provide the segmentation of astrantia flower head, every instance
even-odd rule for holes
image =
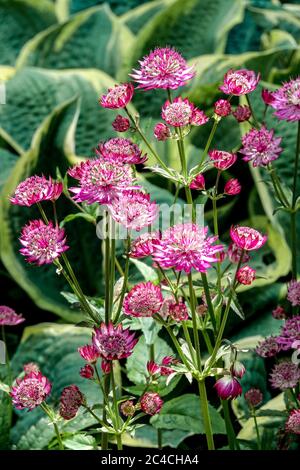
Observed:
[[[263,100],[266,105],[271,105],[274,100],[273,95],[273,93],[266,89],[263,89],[261,93],[261,96]]]
[[[23,227],[19,241],[24,247],[20,249],[20,253],[24,256],[29,263],[33,263],[39,265],[50,264],[64,252],[69,248],[66,243],[65,230],[53,225],[51,221],[46,225],[42,220],[33,220]]]
[[[135,258],[143,258],[152,254],[153,254],[155,248],[154,247],[153,242],[154,240],[158,241],[160,238],[160,233],[158,232],[146,232],[138,237],[132,242],[130,250],[130,257]]]
[[[234,399],[241,395],[242,393],[242,388],[238,380],[230,375],[227,375],[217,380],[214,386],[215,387],[219,397],[224,400],[229,399]]]
[[[282,320],[286,318],[286,313],[283,307],[279,305],[272,311],[272,314],[273,318],[280,320]]]
[[[242,141],[243,147],[238,151],[244,155],[243,160],[248,162],[251,161],[254,167],[261,166],[266,166],[272,161],[277,159],[282,151],[282,148],[280,147],[281,137],[274,137],[274,131],[273,129],[269,131],[264,126],[259,129],[253,128],[247,133],[242,137]]]
[[[224,192],[225,194],[233,196],[234,195],[238,195],[241,191],[241,185],[238,180],[239,179],[231,178],[226,183],[224,188]]]
[[[129,119],[118,114],[112,123],[112,125],[113,129],[117,132],[126,132],[130,127],[130,123]]]
[[[234,361],[230,368],[231,375],[238,378],[242,378],[246,372],[246,369],[244,365],[239,361]]]
[[[216,115],[223,117],[225,117],[231,114],[231,106],[229,101],[223,99],[219,99],[221,100],[216,101],[214,105],[214,111]]]
[[[205,189],[205,180],[204,176],[200,173],[194,178],[190,184],[190,189],[201,190]]]
[[[244,122],[249,120],[251,116],[251,110],[249,106],[245,105],[239,105],[232,114],[239,123]]]
[[[230,262],[233,263],[237,264],[240,260],[241,255],[242,253],[242,249],[238,247],[235,243],[231,242],[229,246],[227,252]],[[250,257],[248,253],[246,252],[244,252],[242,260],[242,263],[245,263],[249,261],[250,259]]]
[[[254,407],[258,406],[262,403],[263,399],[263,395],[261,391],[260,390],[255,388],[250,388],[244,395],[245,399],[248,405],[253,408]]]
[[[218,261],[217,253],[223,250],[223,245],[213,245],[218,238],[214,236],[207,236],[208,227],[201,228],[195,224],[189,223],[176,225],[165,231],[162,236],[161,240],[154,242],[155,247],[155,251],[152,258],[164,269],[173,268],[178,271],[184,270],[188,274],[193,268],[200,272],[205,272],[211,267],[211,263]]]
[[[96,363],[98,358],[99,358],[99,353],[97,349],[96,349],[94,345],[84,345],[86,346],[79,347],[78,350],[79,353],[84,360],[90,363]]]
[[[19,324],[25,321],[25,318],[21,315],[23,314],[18,314],[11,308],[7,306],[0,306],[0,326],[14,326]]]
[[[237,271],[236,278],[239,283],[245,285],[251,285],[254,280],[255,280],[256,274],[256,270],[247,265],[242,267]]]
[[[135,189],[132,169],[129,165],[113,163],[110,161],[106,161],[103,159],[96,159],[92,160],[88,160],[82,164],[78,165],[67,172],[74,178],[79,180],[79,187],[72,187],[68,189],[75,194],[74,200],[77,202],[85,202],[88,204],[92,204],[96,202],[103,204],[109,203],[118,197],[121,192],[126,189]]]
[[[164,300],[164,303],[162,307],[163,311],[163,317],[169,317],[173,320],[177,322],[188,320],[189,317],[187,308],[185,304],[180,298],[178,302],[173,299],[174,298],[169,298]]]
[[[107,94],[101,96],[99,102],[102,106],[106,108],[115,109],[123,108],[131,101],[134,92],[134,88],[132,83],[124,83],[119,85],[115,85],[114,88],[109,89]]]
[[[101,324],[100,328],[94,328],[93,343],[95,347],[98,351],[101,357],[109,361],[122,359],[130,356],[134,347],[138,341],[133,333],[128,329],[124,330],[122,324],[115,326],[111,322],[107,325],[104,323]]]
[[[147,158],[147,155],[142,155],[142,151],[139,149],[138,145],[135,144],[129,139],[121,137],[116,137],[108,140],[104,142],[100,142],[96,149],[96,153],[98,157],[103,159],[111,163],[122,164],[140,164],[145,162]]]
[[[92,379],[94,376],[94,368],[89,364],[85,364],[80,370],[80,376],[87,379]]]
[[[260,249],[267,241],[267,236],[262,234],[258,231],[252,228],[243,226],[231,226],[230,231],[230,236],[232,240],[238,248],[248,251]]]
[[[163,401],[159,395],[158,393],[152,392],[147,392],[141,397],[140,402],[141,410],[145,413],[152,416],[159,413],[163,405]]]
[[[160,373],[160,366],[152,360],[147,362],[147,371],[151,376],[156,374]]]
[[[219,170],[226,170],[232,166],[236,161],[237,160],[237,156],[236,154],[225,151],[217,150],[212,150],[210,151],[209,152],[209,156],[215,168]]]
[[[157,48],[148,55],[139,61],[140,65],[140,70],[133,69],[134,73],[130,75],[139,84],[138,87],[146,90],[155,89],[176,89],[181,86],[184,86],[195,74],[193,66],[188,66],[183,57],[174,49],[169,47]]]
[[[111,202],[108,207],[111,215],[114,220],[130,230],[140,231],[143,228],[151,225],[158,215],[159,208],[157,204],[150,200],[150,195],[139,191],[124,191],[120,196],[120,198]]]
[[[291,121],[296,121],[300,120],[300,77],[296,78],[286,83],[280,88],[272,93],[272,99],[271,106],[276,110],[275,115],[278,119],[282,120]]]
[[[125,400],[120,406],[120,410],[123,415],[127,417],[130,417],[134,415],[136,410],[136,408],[133,401],[131,400]]]
[[[149,281],[140,283],[134,286],[126,296],[123,304],[124,312],[127,315],[138,317],[148,317],[152,316],[159,311],[161,307],[163,302],[163,298],[162,293],[160,287],[155,285]]]
[[[271,336],[259,342],[255,350],[258,355],[264,358],[274,357],[274,356],[280,352],[281,348],[281,347],[278,343],[276,337]]]
[[[171,135],[169,127],[166,124],[162,123],[157,123],[154,128],[154,134],[155,138],[159,141],[163,141],[167,140],[170,136]]]
[[[300,409],[295,409],[291,411],[285,426],[287,432],[300,435]]]
[[[292,305],[293,306],[299,306],[300,304],[300,282],[299,282],[295,280],[291,280],[288,285],[288,290],[287,299]]]
[[[270,375],[270,382],[273,388],[277,388],[283,390],[295,387],[298,383],[300,379],[300,369],[298,365],[289,361],[285,361],[275,365]]]
[[[111,372],[112,362],[110,360],[102,359],[101,364],[101,369],[103,374],[109,374]]]
[[[75,417],[79,409],[85,402],[85,398],[78,387],[74,384],[64,388],[61,395],[60,400],[59,412],[60,416],[66,420],[69,420]]]
[[[289,318],[285,322],[281,327],[281,331],[277,339],[278,344],[280,345],[283,350],[287,350],[292,348],[293,343],[297,341],[300,341],[300,315]]]
[[[247,94],[251,92],[256,88],[260,78],[260,73],[256,76],[255,72],[250,70],[244,69],[237,70],[235,71],[231,69],[225,74],[223,84],[219,88],[226,94],[238,96]]]
[[[32,176],[21,182],[17,187],[14,194],[10,199],[11,203],[16,205],[27,206],[31,206],[37,203],[48,200],[54,201],[58,199],[61,194],[63,190],[63,185],[61,182],[57,182],[53,181],[51,177],[48,179],[43,176]]]
[[[18,409],[26,409],[31,410],[43,403],[47,397],[50,393],[51,389],[51,385],[47,378],[39,372],[31,372],[20,379],[16,379],[16,384],[12,387],[11,392],[12,402],[14,407]]]
[[[176,127],[181,127],[191,125],[199,126],[204,124],[208,121],[208,117],[192,103],[186,98],[176,97],[172,102],[166,101],[162,108],[162,112],[161,117],[170,125]]]

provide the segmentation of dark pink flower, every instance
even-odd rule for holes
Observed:
[[[285,311],[284,308],[278,305],[272,312],[273,319],[274,318],[280,320],[282,320],[286,318],[286,316],[287,316]]]
[[[255,388],[250,388],[244,395],[245,399],[248,405],[253,408],[258,406],[262,403],[263,399],[263,395],[261,391],[260,390]]]
[[[92,364],[97,362],[97,360],[99,357],[99,353],[97,349],[96,349],[94,345],[84,345],[86,346],[79,347],[78,350],[79,353],[84,360]]]
[[[124,117],[121,115],[117,115],[112,124],[113,129],[117,132],[126,132],[130,127],[130,122],[128,118]]]
[[[214,103],[214,110],[215,114],[221,117],[225,117],[231,114],[231,106],[230,102],[224,99],[220,99]]]
[[[163,405],[163,401],[159,395],[158,393],[152,392],[147,392],[141,397],[140,402],[141,410],[145,413],[152,416],[159,413]]]
[[[32,176],[21,182],[17,187],[14,194],[10,199],[11,203],[16,205],[27,206],[32,206],[33,204],[48,200],[53,201],[57,200],[61,194],[63,190],[63,185],[61,182],[57,182],[53,181],[51,177],[48,179],[43,176]]]
[[[120,196],[120,198],[111,202],[108,207],[111,215],[114,220],[130,230],[140,231],[143,228],[152,224],[158,215],[159,208],[156,202],[150,201],[150,195],[146,194],[141,191],[124,191]]]
[[[171,135],[169,127],[166,124],[162,123],[157,123],[154,128],[154,134],[155,138],[159,141],[163,141],[167,140],[170,136]]]
[[[200,173],[194,178],[190,184],[190,189],[200,190],[204,190],[205,188],[205,180],[204,176]]]
[[[300,282],[295,280],[291,280],[288,285],[288,290],[287,299],[292,305],[293,306],[299,306],[300,304]]]
[[[199,126],[204,124],[208,121],[208,117],[192,103],[186,98],[176,97],[172,102],[166,101],[162,108],[162,112],[161,117],[170,125],[176,127],[183,127],[188,125],[192,125]]]
[[[7,306],[0,306],[0,325],[3,326],[14,326],[19,324],[25,321],[25,318],[21,315],[23,314],[18,314],[11,308]]]
[[[281,87],[272,93],[272,99],[271,106],[276,110],[275,115],[278,119],[283,120],[290,121],[296,121],[300,120],[300,77],[295,78],[286,83]]]
[[[237,160],[237,156],[236,154],[225,151],[217,150],[212,150],[210,151],[209,152],[209,156],[215,168],[219,170],[226,170],[232,166],[236,161]]]
[[[285,428],[287,432],[295,434],[300,435],[300,409],[295,409],[290,412],[288,419],[286,423]]]
[[[26,409],[31,410],[43,403],[51,391],[51,385],[47,378],[40,373],[42,372],[31,372],[20,379],[16,379],[16,383],[11,389],[11,394],[13,406],[17,409]]]
[[[92,204],[96,202],[103,204],[109,203],[118,197],[123,190],[135,189],[134,182],[134,178],[132,169],[129,165],[113,163],[102,159],[96,159],[92,160],[88,160],[82,164],[76,166],[67,172],[73,177],[79,180],[79,187],[72,187],[68,189],[75,194],[74,200],[77,202],[85,202],[88,204]]]
[[[270,375],[270,382],[273,388],[277,388],[281,390],[285,390],[286,389],[295,387],[298,383],[300,379],[300,369],[298,365],[293,363],[289,361],[285,361],[275,365]]]
[[[259,342],[255,350],[258,355],[264,358],[274,357],[275,356],[280,352],[281,348],[281,347],[278,343],[276,337],[271,336]]]
[[[59,412],[60,416],[66,420],[69,420],[75,417],[79,409],[85,402],[85,398],[78,387],[74,384],[64,388],[61,395],[60,400]]]
[[[87,379],[92,379],[94,376],[94,368],[89,364],[85,364],[80,370],[80,376]]]
[[[109,89],[107,95],[102,95],[99,101],[100,105],[106,108],[115,109],[124,108],[131,100],[133,96],[134,91],[134,87],[132,83],[124,83],[119,85],[115,85],[113,88]]]
[[[227,375],[217,380],[214,386],[215,387],[219,397],[224,400],[229,399],[234,399],[241,395],[242,393],[242,388],[238,380],[230,375]]]
[[[224,192],[225,194],[233,196],[234,195],[238,195],[241,191],[241,186],[238,180],[239,179],[231,178],[226,183],[224,188]]]
[[[244,155],[243,160],[248,162],[251,161],[254,167],[261,166],[266,166],[272,161],[277,159],[282,151],[282,148],[280,147],[281,137],[274,137],[274,131],[273,129],[269,131],[264,126],[259,129],[253,128],[247,133],[242,137],[242,141],[243,147],[238,151]]]
[[[112,364],[110,360],[102,359],[101,364],[101,369],[103,374],[109,374],[111,371]]]
[[[200,272],[206,272],[213,262],[218,262],[218,257],[215,255],[223,249],[223,245],[212,245],[218,238],[213,236],[207,236],[208,227],[203,228],[191,223],[185,223],[176,225],[165,231],[162,236],[161,240],[154,242],[155,247],[155,251],[152,258],[164,269],[173,268],[178,271],[184,270],[188,274],[193,268]]]
[[[172,299],[165,299],[164,303],[164,307],[166,316],[171,318],[174,321],[179,322],[183,321],[188,320],[189,317],[187,308],[185,304],[180,298],[178,302],[177,303],[174,299],[170,298]]]
[[[65,230],[53,225],[51,221],[46,225],[42,220],[33,220],[23,227],[20,238],[20,243],[24,247],[20,249],[20,253],[24,256],[29,263],[33,263],[39,265],[50,264],[64,252],[68,250],[68,246],[66,243]]]
[[[262,98],[263,100],[266,105],[271,105],[274,100],[273,95],[273,93],[266,89],[263,89],[261,93]]]
[[[120,404],[120,410],[123,415],[127,417],[130,417],[134,415],[136,410],[136,408],[133,401],[131,400],[127,400]]]
[[[160,372],[160,366],[152,360],[147,362],[147,369],[148,373],[152,376],[152,375],[159,374]]]
[[[149,281],[140,283],[134,286],[126,296],[123,305],[124,313],[131,316],[138,317],[148,317],[152,316],[160,310],[163,302],[163,298],[162,293],[160,287],[153,284],[153,283]]]
[[[255,280],[256,274],[256,270],[247,265],[246,265],[242,267],[237,271],[236,278],[239,283],[245,285],[251,285],[254,280]]]
[[[288,350],[292,348],[293,343],[300,340],[300,315],[298,315],[290,318],[285,321],[281,328],[281,332],[277,338],[277,342],[283,350]]]
[[[156,241],[160,239],[160,233],[158,232],[146,232],[138,237],[132,242],[130,252],[130,257],[135,258],[143,258],[150,255],[154,253],[154,248],[153,241],[156,240]]]
[[[100,142],[96,149],[96,153],[100,160],[103,159],[108,162],[112,163],[121,164],[140,164],[144,163],[147,159],[147,155],[142,155],[142,151],[140,150],[138,146],[129,139],[121,137],[116,137],[108,140],[104,142]]]
[[[231,242],[228,248],[228,250],[227,252],[230,262],[233,263],[237,264],[240,260],[241,255],[242,253],[242,249],[238,247],[235,243]],[[242,260],[242,263],[245,263],[249,261],[250,259],[250,257],[248,253],[246,252],[244,252]]]
[[[244,122],[249,120],[251,116],[251,110],[249,106],[245,105],[239,105],[232,114],[239,123]]]
[[[135,338],[135,334],[128,329],[124,330],[122,324],[115,326],[111,322],[107,325],[104,323],[101,324],[100,328],[94,328],[93,343],[99,353],[101,357],[109,361],[114,360],[122,359],[130,356],[134,347],[139,340]]]
[[[183,57],[173,48],[167,47],[163,48],[157,48],[148,55],[139,61],[140,65],[140,70],[133,69],[133,74],[129,75],[139,84],[138,87],[146,90],[163,88],[161,89],[176,89],[181,86],[184,86],[195,74],[193,66],[188,66]]]
[[[256,76],[255,72],[247,69],[233,70],[231,69],[225,74],[223,84],[219,88],[226,94],[238,96],[250,93],[256,88],[260,78],[260,73]]]
[[[242,378],[244,375],[246,371],[245,366],[239,361],[234,361],[234,363],[232,364],[230,369],[232,376],[239,378]]]
[[[248,251],[260,249],[267,241],[267,236],[262,234],[258,231],[252,228],[243,226],[237,226],[231,226],[230,231],[230,236],[232,240],[238,248]]]

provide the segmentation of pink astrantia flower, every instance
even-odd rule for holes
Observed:
[[[37,203],[48,200],[54,201],[58,199],[61,194],[63,190],[63,185],[61,182],[57,182],[53,181],[51,177],[48,179],[43,176],[32,176],[21,182],[17,187],[14,194],[10,199],[11,203],[16,205],[27,206],[31,206]]]
[[[25,318],[21,315],[23,314],[18,314],[11,308],[7,306],[0,306],[0,326],[14,326],[19,324],[25,321]]]
[[[288,419],[286,423],[285,428],[287,432],[300,435],[300,409],[295,409],[290,412]]]
[[[215,168],[219,170],[226,170],[230,167],[235,163],[237,159],[237,155],[236,154],[225,151],[217,150],[212,150],[210,151],[209,152],[209,156]]]
[[[288,285],[288,290],[287,299],[294,307],[300,305],[300,282],[295,280],[291,280]]]
[[[223,84],[218,88],[226,94],[238,96],[247,94],[251,92],[256,88],[260,78],[260,73],[256,76],[255,72],[247,69],[234,70],[230,69],[224,76]]]
[[[170,136],[171,135],[169,127],[166,124],[162,123],[157,123],[154,128],[154,134],[155,138],[159,141],[163,141],[167,140]]]
[[[160,310],[163,302],[163,298],[162,293],[160,287],[155,285],[149,281],[140,283],[134,286],[126,296],[124,301],[123,308],[126,315],[137,317],[148,317],[152,316]]]
[[[260,357],[267,358],[276,356],[281,350],[281,346],[278,344],[277,339],[276,337],[271,336],[259,342],[255,350],[256,352]]]
[[[263,400],[263,396],[262,392],[258,389],[254,388],[250,388],[244,395],[245,399],[247,403],[250,407],[255,407],[259,406],[262,402]]]
[[[15,385],[11,389],[10,396],[11,394],[13,406],[17,409],[26,409],[31,410],[43,403],[51,391],[51,385],[47,378],[39,372],[31,372],[20,379],[16,379]]]
[[[109,374],[111,371],[112,364],[110,360],[102,359],[101,364],[101,369],[103,374]]]
[[[230,371],[233,377],[242,378],[246,372],[246,369],[244,365],[239,361],[234,361],[234,362],[231,366]]]
[[[84,360],[90,363],[96,363],[98,358],[99,358],[99,353],[97,349],[96,349],[94,345],[84,345],[86,346],[79,347],[78,350],[79,353]]]
[[[126,132],[130,127],[130,122],[128,118],[124,117],[121,115],[117,115],[112,124],[113,129],[117,132]]]
[[[77,202],[85,202],[88,204],[92,204],[96,202],[103,204],[109,203],[118,197],[123,190],[135,189],[133,173],[132,168],[128,165],[114,163],[100,159],[96,159],[92,160],[88,160],[82,164],[78,165],[67,172],[74,178],[79,180],[79,187],[72,187],[68,189],[75,194],[74,200]]]
[[[218,262],[218,257],[215,255],[223,249],[223,245],[212,245],[218,238],[214,236],[207,236],[208,228],[201,228],[195,224],[189,223],[176,225],[165,231],[162,236],[161,240],[154,242],[155,247],[155,251],[152,258],[164,269],[173,268],[178,271],[184,270],[188,274],[193,268],[200,272],[206,272],[213,262]]]
[[[256,274],[256,270],[247,265],[242,267],[237,271],[236,278],[239,283],[245,285],[251,285],[254,280],[255,280]]]
[[[143,228],[149,226],[157,218],[159,209],[158,205],[154,202],[150,200],[150,195],[139,191],[124,191],[120,196],[120,198],[111,202],[108,207],[112,218],[117,222],[121,224],[129,230],[139,231]]]
[[[80,407],[84,404],[85,400],[84,396],[76,385],[73,384],[64,388],[61,393],[59,411],[60,416],[66,420],[69,420],[75,417]]]
[[[138,341],[133,333],[128,329],[124,330],[122,324],[115,326],[111,322],[107,325],[104,323],[101,324],[100,328],[94,328],[93,343],[95,347],[98,351],[101,357],[109,361],[122,359],[130,356],[134,347]]]
[[[120,410],[123,415],[127,417],[130,417],[134,415],[136,410],[136,408],[133,401],[131,400],[125,400],[120,406]]]
[[[148,372],[151,376],[156,374],[160,373],[160,366],[152,360],[147,362],[147,370]]]
[[[232,114],[239,123],[244,122],[249,120],[251,116],[251,110],[249,106],[245,105],[239,105]]]
[[[90,364],[86,364],[81,368],[79,373],[81,377],[88,379],[92,379],[94,376],[94,369]]]
[[[116,137],[108,140],[104,142],[100,142],[96,149],[96,153],[99,158],[111,163],[122,164],[139,164],[144,163],[147,159],[147,155],[142,155],[142,151],[139,149],[138,145],[135,144],[129,139],[121,137]]]
[[[204,176],[200,173],[193,179],[189,186],[191,188],[189,189],[201,190],[205,189],[205,180]]]
[[[273,318],[280,320],[282,320],[286,318],[286,313],[283,307],[281,306],[277,306],[274,310],[273,308],[272,314]]]
[[[247,133],[242,137],[242,141],[243,147],[238,151],[244,155],[243,160],[248,162],[251,161],[254,167],[261,166],[266,166],[272,161],[277,159],[282,151],[282,148],[280,147],[281,137],[274,137],[274,131],[273,129],[269,131],[264,126],[259,129],[253,128]]]
[[[176,97],[172,102],[166,101],[162,108],[161,117],[170,125],[176,127],[181,127],[191,125],[199,126],[204,124],[208,121],[208,117],[192,103],[186,98]]]
[[[290,318],[285,321],[281,328],[281,332],[277,338],[277,342],[283,350],[288,350],[293,347],[293,343],[300,340],[300,315],[298,315]]]
[[[266,89],[263,89],[261,93],[261,96],[263,100],[266,105],[271,105],[274,100],[273,95],[273,93]]]
[[[225,117],[231,114],[231,105],[229,101],[222,99],[217,100],[214,105],[214,113],[221,117]]]
[[[46,225],[42,220],[33,220],[23,227],[19,241],[24,247],[20,249],[20,253],[24,256],[29,263],[33,263],[39,265],[50,264],[64,252],[70,248],[66,244],[65,230],[53,225],[51,221]]]
[[[230,375],[227,375],[217,380],[214,386],[215,387],[219,397],[224,400],[229,399],[234,399],[241,395],[242,393],[242,388],[238,380]]]
[[[163,311],[163,317],[169,317],[173,320],[177,322],[188,320],[189,317],[187,308],[185,304],[180,298],[178,302],[174,299],[172,298],[169,298],[165,299],[162,307]]]
[[[282,120],[291,121],[296,121],[300,120],[300,76],[295,79],[291,80],[283,85],[282,87],[272,93],[273,101],[269,104],[276,110],[275,115],[278,119]]]
[[[188,66],[183,57],[173,48],[167,47],[163,48],[157,48],[148,55],[139,61],[140,65],[140,70],[133,69],[133,74],[129,75],[139,84],[138,87],[146,90],[163,88],[161,89],[176,89],[181,86],[184,86],[189,80],[193,78],[195,74],[193,66]]]
[[[106,108],[115,109],[124,108],[131,100],[133,96],[134,91],[134,87],[132,83],[124,83],[119,85],[115,85],[114,88],[109,89],[107,95],[102,95],[99,101],[102,106]]]
[[[238,180],[239,179],[231,178],[226,183],[224,188],[224,192],[225,194],[233,196],[234,195],[238,195],[241,191],[241,185]]]
[[[146,232],[138,237],[132,242],[130,252],[130,257],[135,258],[143,258],[153,254],[155,248],[154,247],[153,242],[154,240],[158,241],[160,238],[160,233],[158,232]]]
[[[267,241],[267,236],[262,234],[258,231],[252,228],[243,226],[237,226],[231,226],[230,231],[230,236],[232,240],[238,248],[248,251],[260,249]]]
[[[227,252],[230,262],[233,263],[237,264],[240,260],[241,255],[242,253],[242,249],[237,246],[236,244],[231,242],[228,248]],[[244,252],[242,260],[242,263],[245,263],[249,261],[250,259],[250,257],[248,253]]]
[[[147,392],[145,393],[144,393],[140,400],[140,402],[141,410],[145,413],[152,416],[159,413],[164,403],[158,393],[152,392]]]
[[[273,388],[277,388],[281,390],[285,390],[286,389],[295,387],[298,383],[300,379],[300,369],[298,365],[293,363],[289,361],[285,361],[275,365],[270,375],[270,382]]]

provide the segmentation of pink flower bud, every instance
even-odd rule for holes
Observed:
[[[190,189],[201,190],[205,189],[205,179],[203,175],[202,174],[198,174],[190,184]]]
[[[241,191],[241,186],[238,180],[239,179],[232,178],[230,179],[229,179],[225,185],[224,189],[224,193],[231,196],[239,194]]]
[[[241,395],[242,393],[242,388],[238,380],[230,375],[227,375],[217,380],[216,384],[214,386],[220,398],[224,400],[227,399],[234,399]]]
[[[241,362],[235,360],[231,367],[231,373],[234,377],[241,378],[242,378],[246,371],[245,367],[244,366]]]
[[[235,118],[238,122],[244,122],[249,120],[251,116],[251,111],[248,105],[239,105],[233,113],[232,113]]]
[[[170,130],[168,126],[166,124],[162,123],[157,123],[154,128],[154,135],[158,141],[163,141],[167,140],[170,136]]]
[[[255,279],[256,270],[251,268],[251,267],[247,265],[242,267],[238,270],[236,277],[239,283],[245,285],[250,285]]]
[[[219,99],[219,100],[215,102],[214,107],[214,111],[218,116],[225,117],[231,114],[231,106],[229,101],[223,99]]]
[[[111,361],[104,359],[102,359],[101,365],[101,369],[104,375],[105,374],[109,374],[111,370]]]
[[[117,115],[115,119],[112,123],[112,127],[113,127],[115,131],[120,132],[126,132],[130,127],[130,123],[129,119],[120,115]]]
[[[209,156],[215,167],[216,168],[221,171],[226,170],[230,167],[235,163],[237,159],[237,155],[236,154],[225,151],[217,150],[213,150],[209,151]]]
[[[158,393],[152,392],[146,392],[141,398],[140,402],[141,408],[143,412],[152,416],[159,413],[161,409],[163,404],[163,400],[161,398]]]
[[[89,364],[87,364],[81,368],[80,371],[80,376],[84,378],[89,379],[93,378],[94,374],[94,368]]]
[[[261,391],[258,389],[252,388],[248,390],[244,395],[246,401],[250,407],[255,407],[261,404],[263,400],[263,395]]]
[[[263,89],[261,93],[262,98],[263,100],[266,105],[270,105],[272,104],[274,100],[273,95],[269,90],[265,89]]]

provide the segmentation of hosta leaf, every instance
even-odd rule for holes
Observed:
[[[73,436],[63,438],[63,444],[65,448],[72,450],[76,450],[80,451],[85,450],[96,450],[97,448],[97,444],[95,438],[92,436],[84,434],[80,433],[82,434],[76,434]]]
[[[132,46],[133,37],[129,30],[111,11],[107,5],[103,5],[83,11],[73,16],[65,22],[51,27],[36,36],[25,45],[17,61],[17,67],[33,66],[56,69],[87,68],[95,68],[100,69],[111,75],[116,76],[121,66],[125,64],[125,59]]]
[[[153,20],[153,17],[173,3],[173,0],[155,0],[150,2],[148,0],[144,5],[140,5],[135,8],[130,10],[126,13],[121,16],[121,19],[134,34],[137,34],[141,29],[148,21]]]
[[[57,21],[55,14],[53,3],[47,0],[39,0],[38,2],[34,0],[0,0],[0,15],[1,19],[0,40],[1,47],[0,50],[0,64],[13,65],[20,50],[25,43],[36,34]]]
[[[56,0],[60,8],[67,10],[69,14],[73,14],[91,7],[105,3],[107,3],[114,12],[119,15],[125,12],[134,8],[143,3],[145,3],[149,0]]]
[[[133,437],[128,434],[123,435],[122,439],[123,444],[130,447],[157,448],[157,430],[152,426],[148,425],[144,425],[143,427],[137,429]],[[193,434],[193,432],[188,430],[175,429],[169,430],[163,429],[165,430],[161,430],[162,443],[163,447],[170,446],[168,447],[177,448],[180,443],[186,438]]]
[[[1,163],[0,186],[0,191],[3,186],[6,180],[9,176],[14,166],[23,150],[17,144],[4,130],[0,128],[0,157]]]
[[[8,394],[10,389],[7,384],[9,381],[7,366],[0,364],[0,418],[0,430],[1,428],[0,437],[0,450],[9,449],[10,434],[10,430],[12,422],[12,408],[11,399]]]

